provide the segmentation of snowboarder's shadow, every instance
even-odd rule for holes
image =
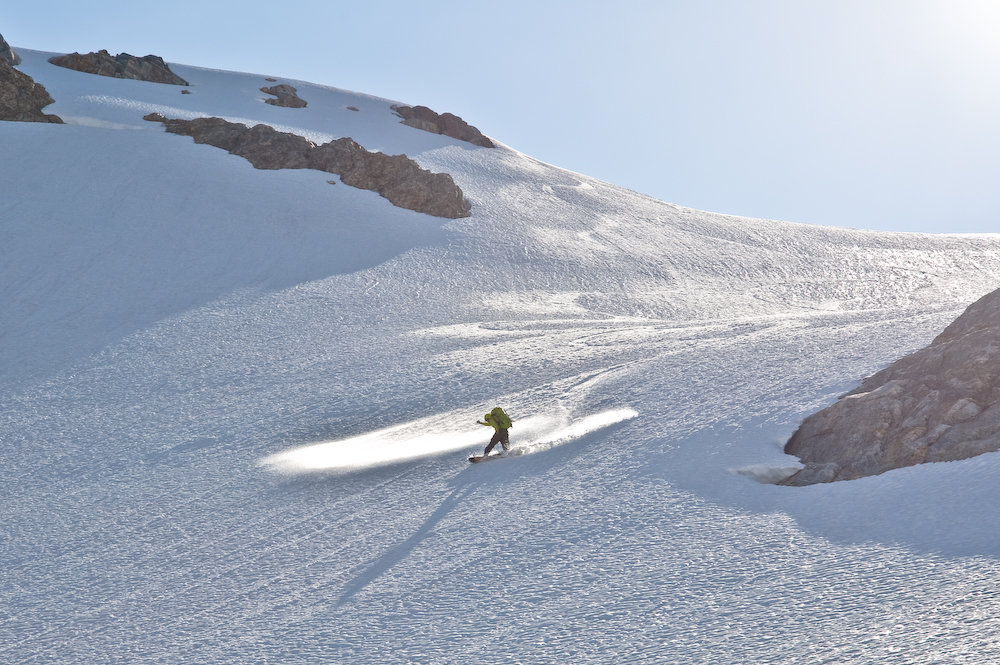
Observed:
[[[368,585],[383,575],[406,558],[421,541],[432,534],[434,530],[444,517],[475,494],[482,484],[482,480],[470,479],[467,470],[459,475],[459,481],[454,484],[454,489],[420,527],[416,532],[404,541],[390,548],[377,559],[366,569],[345,585],[341,594],[336,605],[341,606]]]

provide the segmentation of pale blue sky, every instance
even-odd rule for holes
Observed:
[[[180,0],[98,9],[91,3],[50,0],[44,3],[6,3],[0,10],[0,32],[13,46],[59,52],[99,50],[160,55],[170,62],[302,79],[456,113],[489,135],[540,160],[615,183],[675,204],[725,213],[858,228],[934,232],[998,232],[1000,222],[1000,0],[739,0],[641,1],[536,0],[403,2],[388,0],[305,0],[226,2]]]

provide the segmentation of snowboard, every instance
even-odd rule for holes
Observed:
[[[469,457],[469,462],[474,463],[479,463],[494,460],[505,459],[510,457],[514,457],[522,455],[524,451],[519,449],[513,449],[508,451],[507,455],[492,454],[488,456],[481,455]]]

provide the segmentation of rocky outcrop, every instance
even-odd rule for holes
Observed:
[[[864,380],[861,385],[827,408],[806,418],[784,448],[786,453],[799,457],[806,466],[783,484],[804,485],[850,479],[879,474],[888,470],[922,463],[960,460],[1000,449],[1000,289],[976,301],[925,348],[899,360],[887,368]]]
[[[264,99],[265,103],[281,107],[290,108],[303,108],[307,106],[307,102],[298,97],[297,93],[297,89],[287,84],[280,84],[272,87],[261,87],[260,91],[270,95],[274,95],[277,99]]]
[[[433,133],[447,136],[483,147],[494,148],[495,144],[475,127],[470,125],[459,117],[449,113],[439,114],[424,106],[413,107],[397,105],[391,107],[394,112],[403,119],[402,124]]]
[[[15,53],[4,39],[2,35],[0,35],[0,60],[4,60],[12,65],[19,65],[22,59]]]
[[[33,122],[62,123],[61,119],[54,115],[42,113],[42,107],[55,102],[42,85],[38,84],[28,75],[16,69],[6,59],[0,58],[0,120]]]
[[[193,137],[196,143],[206,143],[247,159],[258,169],[309,168],[339,175],[343,184],[377,192],[396,206],[440,217],[451,218],[468,217],[471,213],[471,206],[449,174],[428,172],[405,155],[391,156],[366,150],[350,138],[340,138],[318,146],[301,136],[278,131],[261,123],[252,128],[218,118],[202,118],[191,120],[168,119],[154,112],[144,119],[163,123],[168,132]]]
[[[148,55],[140,58],[126,53],[112,56],[105,50],[83,54],[75,53],[49,58],[50,63],[78,71],[110,77],[184,86],[189,86],[188,82],[173,73],[161,57],[153,55]]]

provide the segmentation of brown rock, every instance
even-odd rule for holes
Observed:
[[[424,106],[413,107],[398,105],[393,105],[392,110],[403,119],[402,123],[409,126],[433,133],[447,136],[483,147],[494,148],[495,144],[476,128],[467,123],[459,117],[449,113],[439,114]]]
[[[112,57],[106,50],[84,54],[75,53],[49,58],[50,63],[78,71],[110,77],[176,85],[189,86],[188,82],[173,73],[163,59],[154,55],[148,55],[141,58],[124,53]]]
[[[798,456],[806,466],[783,484],[804,485],[876,475],[888,470],[926,462],[953,461],[1000,449],[1000,289],[976,301],[926,348],[900,359],[887,368],[864,380],[861,385],[827,408],[806,418],[784,448],[786,453]]]
[[[169,119],[157,120],[164,124],[168,132],[193,137],[196,143],[207,144],[224,149],[231,153],[246,158],[255,168],[266,170],[309,168],[308,155],[314,145],[303,137],[288,133],[279,132],[267,125],[259,124],[251,128],[215,117],[190,120],[177,120]]]
[[[421,168],[418,164],[404,155],[391,156],[380,153],[368,151],[349,138],[341,138],[315,148],[310,159],[311,167],[340,175],[343,183],[354,187],[375,191],[399,207],[448,218],[466,217],[470,215],[471,207],[449,174],[431,172]]]
[[[11,48],[0,34],[0,60],[5,60],[10,64],[15,66],[21,63],[21,59]]]
[[[287,84],[280,84],[272,87],[262,87],[259,91],[275,96],[277,99],[264,99],[265,103],[277,106],[289,108],[303,108],[307,106],[307,102],[297,96],[297,89]]]
[[[147,115],[144,119],[163,123],[169,132],[193,137],[196,143],[206,143],[243,157],[260,169],[307,168],[340,175],[343,184],[377,192],[396,206],[440,217],[455,218],[470,216],[471,206],[449,174],[429,172],[404,155],[391,156],[368,151],[350,138],[342,138],[317,146],[303,137],[275,130],[269,126],[260,124],[250,128],[218,118],[201,118],[193,120],[168,119],[157,113]]]
[[[42,85],[35,83],[31,77],[16,69],[6,59],[0,58],[0,120],[33,122],[62,123],[61,119],[54,115],[43,113],[41,109],[54,101]]]

